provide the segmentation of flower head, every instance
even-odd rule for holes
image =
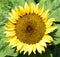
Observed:
[[[49,33],[54,31],[57,27],[56,26],[52,26],[52,25],[55,20],[56,19],[52,18],[48,19],[48,14],[49,10],[44,11],[44,6],[43,6],[39,8],[38,7],[39,4],[34,5],[36,4],[32,3],[29,4],[29,6],[26,2],[24,8],[21,6],[20,5],[18,9],[16,6],[14,11],[12,8],[12,12],[8,14],[11,15],[7,18],[10,20],[6,25],[5,30],[6,28],[5,34],[6,32],[6,35],[8,38],[7,42],[10,42],[9,46],[10,45],[11,46],[12,44],[12,47],[16,47],[18,52],[19,50],[21,54],[22,51],[24,51],[24,54],[28,52],[29,56],[33,50],[34,55],[35,53],[36,55],[36,49],[41,55],[42,51],[45,51],[45,49],[47,46],[46,42],[49,43],[50,43],[54,40],[53,39],[49,34]]]

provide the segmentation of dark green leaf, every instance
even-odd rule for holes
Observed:
[[[53,51],[53,57],[60,57],[60,48],[56,46]]]

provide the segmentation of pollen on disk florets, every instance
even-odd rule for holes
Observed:
[[[10,42],[9,46],[10,45],[11,46],[12,44],[12,47],[17,47],[17,51],[20,51],[20,54],[23,50],[24,52],[24,54],[28,52],[29,56],[33,50],[34,54],[36,54],[36,49],[39,53],[43,53],[41,52],[46,50],[45,49],[47,46],[46,42],[50,43],[54,40],[53,39],[49,34],[49,33],[54,31],[57,27],[55,26],[51,26],[55,20],[56,19],[52,18],[48,19],[48,10],[44,11],[44,6],[43,6],[39,8],[38,7],[39,4],[34,5],[36,4],[32,3],[29,4],[29,6],[26,2],[24,8],[20,6],[20,8],[15,7],[15,8],[16,9],[11,11],[13,12],[9,13],[10,17],[8,17],[10,21],[6,24],[6,28],[5,26],[6,32],[5,30],[6,35],[8,38],[7,42]]]

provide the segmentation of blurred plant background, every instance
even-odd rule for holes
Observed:
[[[60,0],[0,0],[0,57],[60,57]],[[43,5],[44,3],[45,11],[47,9],[51,10],[49,12],[49,17],[48,18],[54,17],[55,19],[56,17],[56,20],[54,24],[52,25],[56,25],[58,27],[57,30],[56,30],[52,33],[49,34],[54,38],[54,43],[52,45],[48,46],[48,49],[47,47],[45,54],[44,51],[42,55],[40,54],[36,51],[38,53],[34,55],[32,52],[32,54],[28,56],[28,54],[24,55],[22,54],[24,53],[20,54],[18,53],[20,52],[16,52],[16,48],[12,48],[7,45],[10,44],[5,42],[6,40],[7,39],[5,34],[4,33],[5,30],[4,29],[5,23],[9,20],[6,18],[8,15],[8,14],[11,10],[12,9],[16,6],[20,6],[18,5],[24,6],[24,5],[26,1],[29,5],[30,2],[34,2],[35,4],[38,3],[39,3],[39,7]]]

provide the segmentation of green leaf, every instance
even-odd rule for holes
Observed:
[[[39,0],[40,6],[44,4],[45,9],[50,9],[52,11],[56,10],[59,6],[60,8],[60,0]]]
[[[53,51],[53,57],[60,57],[60,48],[57,46],[56,46]]]
[[[26,0],[26,1],[28,4],[32,2],[34,2],[34,0]]]
[[[18,5],[24,6],[25,2],[25,0],[11,0],[9,1],[13,4],[14,8],[16,6],[20,6]]]
[[[54,35],[54,40],[55,38],[54,43],[56,44],[60,43],[60,24],[56,24],[55,22],[54,26],[57,26],[57,28],[54,34],[54,31],[52,35],[53,37]]]
[[[14,52],[14,48],[13,50],[11,47],[7,46],[4,46],[0,47],[0,53],[1,57],[10,56],[17,56],[17,52]]]
[[[7,39],[6,35],[4,33],[5,30],[4,30],[3,26],[0,26],[0,57],[11,56],[17,56],[17,52],[14,51],[16,50],[11,48],[13,47],[9,47],[8,44],[7,42],[6,44],[6,39]]]
[[[55,23],[54,26],[57,26],[57,28],[54,36],[56,37],[60,37],[60,24]]]
[[[40,0],[40,2],[38,3],[40,3],[39,7],[41,7],[43,4],[46,11],[47,9],[51,10],[49,11],[50,15],[49,18],[54,17],[52,18],[56,18],[56,21],[59,22],[60,22],[60,0]]]
[[[11,9],[13,6],[9,0],[1,0],[0,3],[0,27],[3,26],[4,26],[4,24],[8,21],[6,17],[8,17],[8,14]]]
[[[45,53],[44,53],[39,57],[52,57],[53,56],[50,50],[48,49],[46,49]]]
[[[13,6],[11,2],[8,0],[1,0],[0,3],[0,15],[1,13],[6,14],[10,11]]]
[[[60,38],[55,38],[54,43],[55,44],[59,44],[60,42]]]
[[[56,19],[57,22],[60,22],[60,8],[57,8],[56,10],[52,12],[52,14],[48,17],[51,18],[52,18],[52,17]]]
[[[6,17],[6,14],[1,14],[0,17],[0,27],[5,25],[5,23],[9,20],[6,18],[8,15]]]

